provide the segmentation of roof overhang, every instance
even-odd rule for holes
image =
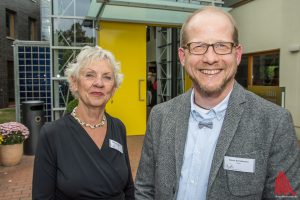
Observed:
[[[87,17],[88,18],[96,20],[125,22],[140,23],[151,25],[176,26],[180,26],[191,13],[200,8],[205,6],[195,4],[176,2],[157,0],[96,0],[92,0],[90,6]],[[230,8],[221,7],[225,10],[229,12]]]

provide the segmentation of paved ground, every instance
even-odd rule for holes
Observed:
[[[34,156],[23,156],[22,161],[19,165],[11,167],[4,167],[0,166],[0,200],[31,200],[31,188],[33,168],[33,164]],[[141,147],[143,142],[144,136],[129,136],[128,139],[128,147],[131,165],[133,176],[135,177],[140,157],[141,151]]]

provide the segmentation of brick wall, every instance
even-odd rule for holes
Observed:
[[[14,39],[8,38],[6,36],[6,9],[16,12],[15,19],[15,32],[16,34],[15,39],[20,40],[29,40],[29,30],[28,19],[29,17],[35,19],[37,24],[37,37],[40,41],[40,0],[1,0],[0,3],[0,108],[7,107],[9,103],[8,90],[12,90],[13,86],[7,84],[8,80],[7,62],[14,60],[13,52],[13,48],[12,46]]]

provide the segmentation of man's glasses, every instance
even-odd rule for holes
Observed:
[[[210,46],[212,46],[215,53],[219,55],[224,55],[232,53],[232,48],[238,46],[234,43],[230,42],[218,42],[213,44],[209,44],[201,42],[192,42],[183,47],[184,49],[188,49],[191,54],[197,55],[201,55],[205,54]]]

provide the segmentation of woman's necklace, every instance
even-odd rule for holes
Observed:
[[[91,128],[91,129],[95,129],[96,128],[101,127],[105,124],[106,118],[104,114],[103,115],[102,121],[98,124],[92,125],[88,123],[81,121],[76,115],[76,111],[77,107],[75,107],[72,112],[71,115],[78,121],[80,125]]]

